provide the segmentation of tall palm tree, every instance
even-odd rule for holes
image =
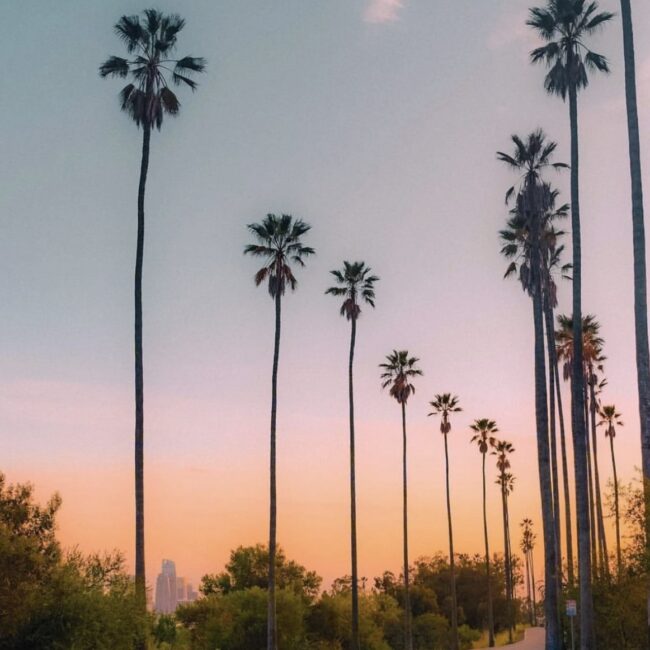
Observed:
[[[587,39],[614,16],[609,12],[598,12],[598,2],[582,0],[547,0],[545,7],[531,8],[528,23],[546,44],[531,51],[531,62],[536,63],[545,62],[549,69],[544,82],[547,93],[559,95],[565,102],[568,95],[571,142],[571,200],[573,287],[574,338],[577,342],[574,358],[572,391],[572,433],[573,437],[578,529],[578,558],[580,569],[580,624],[581,628],[580,641],[582,649],[592,648],[595,644],[594,629],[593,600],[591,584],[591,558],[587,498],[586,430],[582,420],[583,402],[582,349],[582,322],[581,285],[582,275],[579,188],[579,156],[577,94],[589,84],[587,70],[609,72],[607,58],[585,47]]]
[[[560,378],[555,340],[555,310],[557,306],[557,286],[555,280],[555,274],[564,279],[571,279],[569,272],[571,264],[561,264],[561,258],[565,245],[555,246],[557,239],[566,233],[560,231],[556,231],[550,234],[554,243],[545,262],[544,285],[544,310],[549,368],[549,404],[551,431],[552,456],[557,457],[553,442],[555,438],[555,412],[557,412],[560,434],[560,444],[563,484],[567,566],[567,577],[569,586],[573,587],[575,579],[573,560],[573,537],[568,463],[566,445],[566,435]],[[555,488],[556,500],[555,509],[557,525],[559,575],[562,575],[561,558],[561,542],[559,498],[559,491]],[[565,217],[568,213],[568,205],[563,207]]]
[[[193,91],[198,87],[192,76],[205,70],[205,59],[188,55],[177,59],[175,53],[178,35],[186,23],[178,14],[165,15],[153,9],[148,9],[140,16],[122,16],[114,26],[115,33],[125,45],[128,57],[110,56],[99,68],[100,77],[117,77],[131,80],[119,93],[120,107],[143,132],[137,207],[137,237],[134,287],[135,311],[135,474],[136,546],[135,577],[138,602],[143,612],[146,607],[146,591],[144,537],[144,473],[143,460],[144,438],[143,353],[142,338],[142,283],[145,215],[144,210],[146,182],[149,164],[151,134],[153,129],[161,129],[165,115],[177,116],[180,109],[179,99],[169,85],[186,86]]]
[[[582,328],[584,407],[585,432],[589,430],[589,422],[591,422],[592,441],[586,434],[585,449],[587,457],[588,499],[591,525],[590,532],[594,570],[598,569],[603,575],[607,575],[607,556],[602,504],[598,466],[597,443],[595,432],[596,396],[596,388],[598,384],[597,372],[601,372],[604,359],[602,354],[603,340],[599,335],[600,325],[593,315],[589,314],[583,318]],[[564,361],[564,376],[571,379],[574,350],[573,335],[573,318],[559,314],[556,335],[558,357]]]
[[[502,502],[502,510],[504,537],[504,554],[506,585],[506,604],[508,616],[508,626],[509,642],[513,643],[513,613],[512,609],[513,589],[509,531],[508,497],[512,490],[514,482],[514,476],[508,471],[511,466],[509,457],[514,451],[514,446],[509,442],[497,439],[493,444],[492,454],[496,456],[498,475],[497,483],[500,487]]]
[[[482,485],[483,507],[483,521],[485,552],[487,585],[488,607],[488,627],[489,647],[494,647],[495,643],[491,572],[490,565],[489,540],[487,520],[486,477],[486,455],[495,442],[495,434],[499,431],[495,421],[485,418],[475,420],[469,427],[474,433],[470,441],[476,443],[482,456]]]
[[[622,569],[621,543],[620,536],[619,496],[617,472],[614,449],[614,439],[616,435],[616,426],[623,426],[621,415],[616,409],[615,405],[603,405],[600,411],[601,420],[597,425],[605,427],[605,436],[609,438],[613,472],[615,521],[617,560],[617,574],[620,580]]]
[[[361,313],[361,303],[365,302],[374,308],[375,294],[374,285],[380,278],[371,274],[371,269],[363,262],[352,262],[344,261],[342,269],[330,271],[336,281],[336,285],[327,289],[326,294],[345,298],[340,309],[340,314],[346,317],[351,324],[351,331],[348,372],[349,392],[350,480],[351,510],[351,560],[352,582],[352,650],[360,650],[359,630],[358,583],[357,550],[355,448],[354,410],[353,367],[356,337],[356,328],[357,320]]]
[[[403,471],[403,547],[405,602],[405,650],[413,650],[409,585],[408,532],[408,503],[407,480],[407,447],[406,424],[406,407],[409,397],[416,391],[411,379],[424,374],[417,366],[419,359],[415,357],[409,356],[408,350],[394,350],[380,366],[383,370],[381,376],[382,388],[390,387],[389,394],[401,405],[402,425],[403,457],[402,461]]]
[[[641,435],[642,467],[644,482],[645,510],[650,514],[650,353],[648,335],[646,257],[642,178],[640,156],[640,145],[637,102],[633,28],[630,0],[621,0],[621,18],[623,33],[626,101],[631,187],[634,266],[634,300],[637,380]],[[650,516],[646,516],[646,554],[650,558]],[[647,592],[648,630],[648,639],[650,639],[650,584]]]
[[[285,214],[278,216],[269,213],[261,223],[251,223],[247,227],[257,242],[246,246],[243,253],[263,258],[264,264],[255,274],[254,279],[257,286],[266,281],[269,293],[275,304],[275,330],[272,375],[271,419],[270,426],[270,500],[268,590],[267,650],[277,650],[277,644],[275,578],[277,543],[276,446],[277,383],[281,329],[281,302],[288,286],[293,292],[298,285],[291,266],[292,262],[304,268],[306,258],[314,254],[314,249],[303,244],[302,238],[312,227],[300,219],[294,219],[291,215]]]
[[[520,547],[524,555],[525,560],[527,591],[529,608],[530,624],[534,626],[537,624],[537,621],[534,603],[535,597],[535,584],[534,575],[532,572],[532,559],[531,557],[534,545],[535,535],[532,529],[533,523],[531,519],[525,518],[520,525],[522,529],[522,538],[520,543]]]
[[[534,341],[535,410],[537,435],[537,448],[544,540],[546,598],[545,602],[547,647],[559,649],[561,642],[561,629],[558,604],[560,589],[557,527],[559,523],[556,506],[559,496],[556,454],[552,455],[549,446],[549,437],[544,330],[544,294],[546,267],[544,261],[550,253],[549,242],[546,236],[555,214],[555,203],[557,195],[541,177],[546,169],[561,169],[567,165],[551,162],[557,144],[548,140],[540,129],[523,139],[512,135],[514,150],[512,154],[497,152],[498,158],[521,176],[519,187],[512,186],[506,194],[506,202],[514,198],[515,205],[507,228],[500,233],[504,245],[501,251],[506,258],[512,260],[506,272],[506,277],[518,271],[522,289],[532,297]],[[557,446],[553,438],[552,447]]]
[[[449,477],[449,461],[447,436],[451,430],[450,414],[462,411],[458,397],[449,393],[435,394],[434,400],[429,403],[433,410],[429,415],[441,415],[440,430],[444,437],[445,460],[446,492],[449,544],[450,566],[451,595],[452,603],[451,617],[452,627],[452,650],[458,650],[459,646],[455,568],[450,492]]]

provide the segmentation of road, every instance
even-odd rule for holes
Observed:
[[[511,648],[514,650],[544,650],[545,635],[544,628],[530,628],[525,631],[525,637],[523,641],[503,647],[506,648]]]

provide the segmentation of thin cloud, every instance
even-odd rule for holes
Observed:
[[[385,23],[397,21],[399,18],[399,11],[403,8],[404,4],[403,0],[368,0],[363,16],[364,22],[375,23]]]
[[[488,35],[487,42],[488,49],[492,51],[499,51],[513,46],[517,46],[528,55],[528,50],[532,49],[539,44],[539,40],[532,29],[525,24],[528,17],[528,11],[523,11],[513,12],[509,11],[500,15],[491,31]]]

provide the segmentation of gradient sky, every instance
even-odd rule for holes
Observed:
[[[496,230],[504,223],[503,194],[515,179],[495,160],[495,150],[509,148],[509,136],[542,126],[559,144],[557,159],[569,162],[567,106],[542,92],[543,69],[529,66],[526,54],[537,42],[524,25],[529,0],[281,0],[162,2],[156,6],[186,16],[178,53],[206,56],[209,67],[196,94],[181,91],[182,113],[153,138],[147,198],[144,293],[147,577],[152,581],[164,556],[175,559],[178,572],[197,582],[203,573],[221,568],[234,545],[266,541],[268,434],[274,308],[266,292],[252,284],[256,263],[242,256],[247,224],[270,212],[289,212],[313,224],[308,240],[318,253],[299,274],[299,290],[285,300],[279,395],[279,540],[289,555],[330,579],[348,572],[347,350],[349,330],[333,298],[322,294],[342,259],[364,259],[379,276],[376,311],[366,310],[359,324],[356,370],[360,574],[370,577],[400,566],[400,420],[398,405],[380,390],[378,365],[392,348],[406,348],[420,358],[424,374],[409,405],[411,557],[446,549],[442,440],[427,405],[435,392],[458,392],[464,411],[454,418],[450,444],[452,492],[458,551],[481,551],[480,456],[469,444],[468,424],[476,417],[492,417],[515,446],[512,521],[531,515],[541,531],[533,409],[531,305],[514,281],[504,281]],[[111,28],[120,15],[139,12],[145,4],[127,1],[35,1],[0,6],[0,58],[5,62],[0,106],[3,155],[0,159],[0,294],[1,298],[0,465],[10,481],[34,481],[40,499],[59,489],[63,497],[61,539],[89,551],[117,547],[133,560],[133,373],[132,284],[141,135],[118,107],[119,80],[101,81],[96,68],[110,54],[124,53]],[[640,462],[633,337],[631,232],[620,26],[618,19],[593,45],[611,59],[612,75],[595,79],[580,99],[584,310],[598,314],[606,344],[607,401],[616,401],[627,425],[617,437],[620,476],[628,480]],[[642,150],[650,147],[650,5],[637,1],[635,11]],[[490,466],[492,545],[501,548],[498,492]],[[609,458],[601,445],[601,472],[610,476]],[[567,174],[554,179],[569,199]],[[562,287],[560,309],[567,310],[570,288]],[[602,0],[603,9],[618,10],[615,0]]]

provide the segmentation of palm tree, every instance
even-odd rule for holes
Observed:
[[[406,417],[406,405],[409,397],[416,391],[411,379],[424,373],[417,367],[419,358],[409,356],[408,350],[394,351],[387,356],[385,363],[379,364],[383,371],[381,375],[382,388],[390,387],[389,394],[401,405],[402,425],[403,455],[403,544],[404,570],[405,606],[405,650],[413,650],[409,585],[408,532],[407,456]]]
[[[547,239],[548,229],[556,215],[555,204],[557,194],[542,179],[542,173],[548,169],[561,169],[567,165],[551,162],[557,144],[548,140],[540,129],[523,139],[513,135],[514,154],[497,152],[498,159],[522,176],[519,188],[511,187],[506,194],[506,203],[514,197],[515,205],[507,228],[500,233],[503,243],[502,254],[511,261],[506,272],[506,277],[518,271],[522,289],[532,297],[534,332],[535,410],[537,434],[537,450],[543,522],[546,596],[545,601],[547,647],[560,648],[561,632],[558,604],[560,586],[558,548],[559,544],[557,507],[559,494],[556,455],[549,449],[549,437],[543,307],[546,267],[544,260],[549,256],[554,240]],[[554,438],[551,444],[555,450],[556,443]]]
[[[532,63],[545,62],[549,69],[544,82],[547,93],[559,95],[565,101],[568,94],[571,141],[571,198],[573,285],[574,338],[577,342],[574,358],[572,391],[572,433],[573,437],[578,529],[578,558],[580,571],[581,649],[592,648],[595,644],[592,588],[590,578],[591,566],[587,494],[586,430],[583,421],[582,332],[581,282],[582,278],[579,195],[579,160],[577,94],[589,84],[587,70],[609,72],[609,67],[605,57],[588,49],[584,41],[614,16],[609,12],[598,12],[598,2],[582,0],[547,0],[545,7],[531,8],[528,23],[546,43],[531,52]]]
[[[620,533],[619,500],[618,482],[614,448],[614,439],[616,435],[616,426],[623,426],[621,415],[616,409],[615,405],[603,405],[600,411],[601,421],[597,424],[600,426],[605,426],[605,435],[609,440],[613,471],[614,489],[615,528],[616,534],[617,562],[617,573],[620,580],[622,569],[622,563]]]
[[[591,523],[590,532],[594,570],[599,568],[603,575],[607,575],[607,553],[600,486],[595,428],[596,400],[596,387],[598,383],[597,371],[601,372],[604,359],[602,355],[603,340],[599,335],[600,325],[593,315],[583,317],[582,328],[584,407],[585,432],[589,429],[589,421],[591,420],[592,439],[586,436],[585,447],[587,458],[589,514]],[[574,351],[573,336],[573,318],[560,314],[557,319],[559,327],[556,334],[558,357],[564,361],[564,378],[571,378]]]
[[[314,254],[314,249],[303,244],[301,239],[312,227],[300,219],[294,219],[291,215],[285,214],[278,216],[269,213],[261,223],[248,224],[248,229],[256,238],[256,243],[247,245],[243,253],[263,258],[265,263],[255,274],[254,279],[257,286],[267,281],[268,291],[275,304],[275,331],[272,376],[271,420],[270,427],[270,511],[269,536],[268,601],[267,638],[267,650],[277,650],[275,577],[277,544],[276,539],[276,520],[277,508],[276,485],[276,427],[277,405],[277,382],[281,327],[281,300],[288,286],[294,292],[298,283],[291,267],[292,262],[301,267],[305,265],[304,258]]]
[[[353,366],[356,336],[356,322],[361,313],[361,302],[365,302],[374,308],[375,293],[374,285],[380,278],[371,274],[371,269],[362,262],[351,263],[344,260],[343,269],[330,271],[336,280],[337,285],[327,289],[325,293],[345,298],[340,309],[340,314],[346,317],[351,323],[351,331],[348,374],[349,388],[350,476],[351,512],[351,555],[352,577],[352,650],[360,650],[359,632],[358,583],[357,552],[356,513],[355,441],[354,414]]]
[[[462,411],[458,404],[459,400],[457,396],[453,396],[449,393],[436,394],[434,400],[429,403],[433,410],[429,415],[441,415],[440,431],[443,435],[445,452],[446,488],[450,563],[450,574],[452,607],[451,611],[452,633],[452,650],[458,650],[459,646],[456,587],[452,521],[450,495],[448,445],[447,436],[451,429],[449,414]]]
[[[626,101],[631,187],[634,269],[634,300],[637,378],[641,436],[642,466],[644,481],[645,510],[650,513],[650,354],[648,336],[646,258],[642,178],[640,156],[640,145],[637,102],[634,46],[631,7],[630,0],[621,0],[621,18],[623,33]],[[646,517],[646,553],[650,558],[650,517]],[[647,596],[647,608],[650,613],[650,587]],[[650,640],[650,616],[648,622],[648,637]]]
[[[513,642],[512,630],[513,626],[512,608],[513,588],[509,532],[508,497],[513,488],[514,482],[514,476],[508,471],[511,467],[509,455],[514,452],[514,447],[510,442],[499,440],[493,442],[493,449],[492,454],[497,457],[497,464],[498,476],[497,483],[500,487],[502,500],[502,510],[504,537],[504,554],[506,585],[506,602],[508,618],[508,625],[509,643]]]
[[[205,60],[199,57],[187,56],[174,58],[178,35],[186,23],[178,14],[165,15],[150,8],[140,16],[122,16],[114,26],[115,32],[126,47],[128,58],[110,56],[99,68],[100,77],[130,78],[130,82],[119,93],[121,107],[142,131],[143,135],[137,205],[137,239],[134,288],[135,304],[135,472],[136,546],[135,577],[138,603],[143,612],[146,608],[146,591],[144,537],[144,476],[143,459],[144,431],[142,321],[142,281],[144,242],[144,207],[146,183],[149,163],[151,133],[154,127],[160,130],[165,115],[177,116],[180,109],[179,101],[169,84],[169,77],[175,86],[187,86],[194,91],[198,85],[191,77],[205,69]]]
[[[530,624],[534,626],[537,624],[534,602],[535,598],[535,584],[534,575],[532,572],[532,553],[534,545],[535,535],[532,529],[533,523],[531,519],[525,518],[520,525],[522,529],[522,538],[520,544],[521,549],[524,555],[525,561],[527,590],[530,619]]]
[[[495,441],[494,435],[499,431],[494,420],[484,418],[475,420],[469,427],[474,433],[470,441],[476,443],[482,456],[482,483],[483,505],[483,522],[486,566],[486,570],[488,598],[488,625],[489,647],[494,647],[495,643],[494,634],[494,624],[491,577],[490,564],[489,541],[487,521],[486,476],[485,468],[486,454],[493,445]]]

